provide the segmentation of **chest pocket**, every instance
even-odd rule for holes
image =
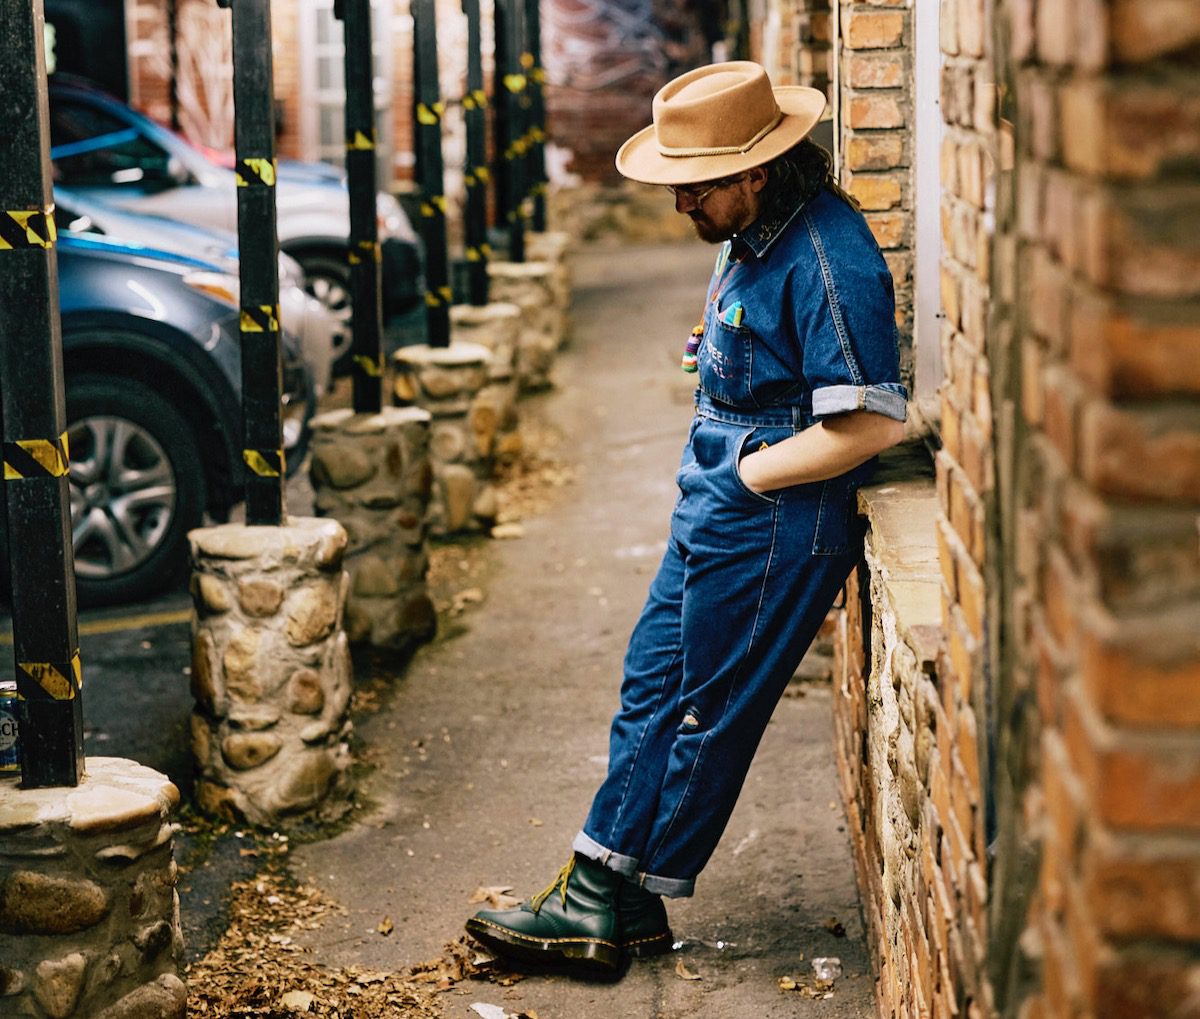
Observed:
[[[747,327],[727,324],[710,307],[707,317],[705,332],[697,357],[700,388],[711,397],[723,403],[743,407],[754,405],[751,390],[753,359],[752,333]]]

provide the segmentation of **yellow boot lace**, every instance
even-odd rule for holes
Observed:
[[[530,905],[533,911],[537,913],[546,900],[556,889],[560,890],[562,904],[565,909],[566,901],[568,880],[575,866],[575,859],[574,856],[563,866],[551,884],[531,898]]]

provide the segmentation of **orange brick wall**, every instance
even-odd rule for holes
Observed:
[[[872,2],[842,3],[840,14],[839,76],[841,181],[858,200],[891,270],[896,287],[897,319],[902,341],[902,370],[907,381],[911,381],[911,357],[913,278],[913,179],[911,169],[911,147],[913,116],[913,85],[911,73],[912,12],[895,0],[876,0]],[[815,32],[828,31],[828,21],[810,11],[810,26]]]
[[[870,857],[877,798],[889,794],[888,777],[870,773],[856,749],[870,734],[870,704],[840,699],[834,737],[880,978],[879,1014],[1043,1019],[1125,1019],[1200,1015],[1200,647],[1200,256],[1195,241],[1200,225],[1200,8],[1190,3],[1158,5],[1116,0],[940,0],[941,109],[946,127],[941,156],[943,371],[936,477],[938,558],[942,577],[942,643],[934,678],[940,694],[919,833],[921,876]],[[911,37],[904,5],[842,3],[841,99],[847,164],[873,145],[893,147],[868,168],[851,166],[854,191],[869,200],[894,258],[910,245],[904,165]],[[853,579],[838,666],[853,680],[868,668]],[[900,889],[886,887],[887,874],[905,876]]]
[[[1200,217],[1200,74],[1194,58],[1200,15],[1196,4],[1149,4],[1118,0],[1012,0],[1006,7],[1016,114],[1015,265],[1019,373],[1011,387],[1020,418],[1015,437],[1013,502],[1017,575],[1009,604],[1016,647],[1008,702],[1026,690],[1036,703],[1036,718],[1022,718],[1030,781],[1014,783],[1013,812],[1041,854],[1024,946],[1042,976],[1025,1006],[1031,1016],[1085,1015],[1103,1019],[1200,1014],[1200,965],[1194,952],[1200,929],[1200,562],[1195,526],[1200,493],[1200,258],[1195,239]]]

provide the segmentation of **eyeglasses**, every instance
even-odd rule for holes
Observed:
[[[740,182],[748,177],[748,173],[742,173],[735,176],[720,179],[701,184],[689,185],[665,185],[666,189],[675,197],[684,197],[699,207],[710,194],[719,189],[728,187]]]

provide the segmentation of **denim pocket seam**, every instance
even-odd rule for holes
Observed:
[[[819,501],[814,531],[812,554],[817,555],[837,555],[844,554],[849,548],[848,534],[846,541],[839,545],[828,546],[821,542],[822,526],[826,511],[832,481],[837,479],[828,479],[822,482],[821,496]]]
[[[742,478],[740,471],[741,451],[746,441],[758,428],[752,428],[742,433],[738,434],[733,445],[731,458],[732,464],[732,471],[736,484],[747,496],[773,507],[779,503],[779,493],[763,493],[757,492],[750,488]]]

